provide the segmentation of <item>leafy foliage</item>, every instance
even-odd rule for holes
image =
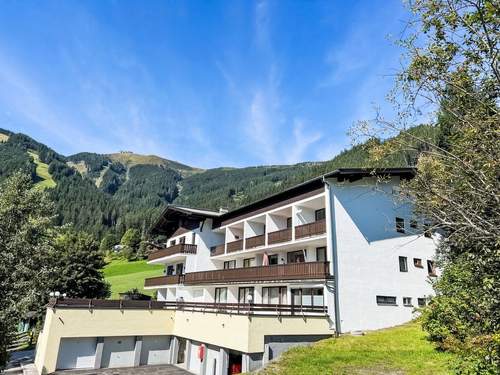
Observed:
[[[31,177],[16,173],[0,185],[0,248],[1,252],[0,271],[0,368],[5,364],[7,357],[6,348],[11,339],[17,323],[28,311],[39,308],[48,295],[48,284],[52,271],[50,259],[53,252],[52,235],[51,230],[52,206],[45,193],[38,189],[32,189]]]
[[[57,276],[51,283],[51,289],[62,293],[66,293],[73,298],[104,298],[110,295],[109,285],[104,280],[102,269],[105,265],[102,253],[99,252],[98,245],[94,238],[88,234],[83,232],[77,232],[72,229],[65,229],[58,236],[55,241],[55,246],[54,263]]]
[[[498,2],[485,0],[417,0],[409,3],[415,17],[406,29],[413,32],[400,43],[406,50],[407,65],[399,75],[396,90],[400,99],[396,103],[399,116],[395,122],[388,121],[379,114],[374,124],[360,123],[357,129],[361,135],[372,137],[384,132],[403,135],[372,148],[371,155],[378,161],[402,148],[416,149],[418,174],[406,187],[406,192],[412,197],[417,215],[425,217],[442,238],[438,248],[438,259],[444,275],[435,285],[436,296],[425,313],[424,326],[441,348],[459,353],[456,372],[466,374],[497,374],[500,370],[500,214],[500,149],[498,145],[499,125],[500,73],[498,61],[500,54],[500,15]],[[426,139],[408,129],[414,119],[422,115],[421,108],[440,108],[434,121],[439,132],[436,139]],[[425,146],[418,149],[415,143]]]

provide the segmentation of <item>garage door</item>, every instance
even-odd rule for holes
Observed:
[[[169,336],[143,336],[140,365],[151,365],[168,364],[170,339]]]
[[[102,360],[101,367],[105,368],[122,367],[130,367],[134,365],[134,358],[135,336],[129,337],[105,337],[104,340]]]
[[[97,338],[62,338],[60,344],[57,362],[57,369],[68,369],[89,368],[93,368],[94,366]]]

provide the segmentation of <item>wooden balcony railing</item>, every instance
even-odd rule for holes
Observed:
[[[292,240],[292,230],[291,228],[288,228],[284,229],[268,233],[268,244],[273,244],[283,242],[287,242]]]
[[[225,253],[225,244],[221,244],[221,245],[214,246],[210,248],[210,255],[213,256],[221,255]]]
[[[148,261],[149,261],[169,256],[177,254],[196,254],[197,249],[197,245],[187,244],[178,244],[166,248],[155,251],[148,256]]]
[[[245,247],[246,249],[253,248],[265,245],[265,235],[263,234],[261,235],[259,235],[247,238],[245,242]]]
[[[164,276],[160,276],[158,277],[146,278],[145,281],[144,286],[147,287],[151,287],[167,285],[173,285],[181,283],[183,275],[168,275]]]
[[[206,271],[187,273],[184,276],[184,284],[189,285],[217,283],[234,282],[272,281],[291,280],[318,279],[324,279],[329,277],[329,269],[328,262],[308,262],[304,263],[294,263],[279,265],[262,266]]]
[[[326,220],[319,220],[314,222],[297,226],[295,228],[295,238],[297,239],[305,237],[318,235],[323,234],[326,232]]]
[[[221,303],[166,301],[111,300],[87,299],[52,298],[49,302],[48,307],[54,308],[73,309],[105,309],[128,310],[136,309],[153,310],[179,310],[208,313],[225,313],[245,315],[292,315],[296,314],[305,315],[323,315],[327,314],[327,306],[321,306],[275,304]]]
[[[241,240],[238,240],[230,242],[227,243],[227,251],[228,253],[238,251],[243,249],[243,239],[239,239]]]

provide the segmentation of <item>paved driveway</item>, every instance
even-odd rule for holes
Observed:
[[[91,370],[72,370],[58,371],[54,374],[63,375],[71,375],[75,374],[82,375],[150,375],[148,374],[157,375],[186,375],[191,373],[178,367],[171,365],[159,365],[155,366],[143,366],[139,367],[117,368],[111,368]]]

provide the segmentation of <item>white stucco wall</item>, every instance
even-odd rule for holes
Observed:
[[[333,237],[333,242],[337,249],[338,259],[338,281],[339,305],[342,332],[375,329],[392,326],[411,320],[414,316],[412,307],[403,306],[403,297],[411,297],[413,304],[417,307],[417,298],[432,295],[432,288],[428,281],[426,261],[434,258],[435,246],[433,239],[413,234],[402,234],[395,231],[395,216],[405,218],[405,227],[409,229],[411,214],[411,206],[395,203],[391,185],[399,183],[399,177],[389,184],[377,185],[374,178],[366,178],[353,183],[331,181],[331,198],[334,203],[332,216],[335,223]],[[377,306],[376,295],[397,297],[397,306]],[[399,256],[406,256],[408,260],[408,272],[399,272]],[[413,258],[421,258],[425,268],[416,268],[413,264]]]

